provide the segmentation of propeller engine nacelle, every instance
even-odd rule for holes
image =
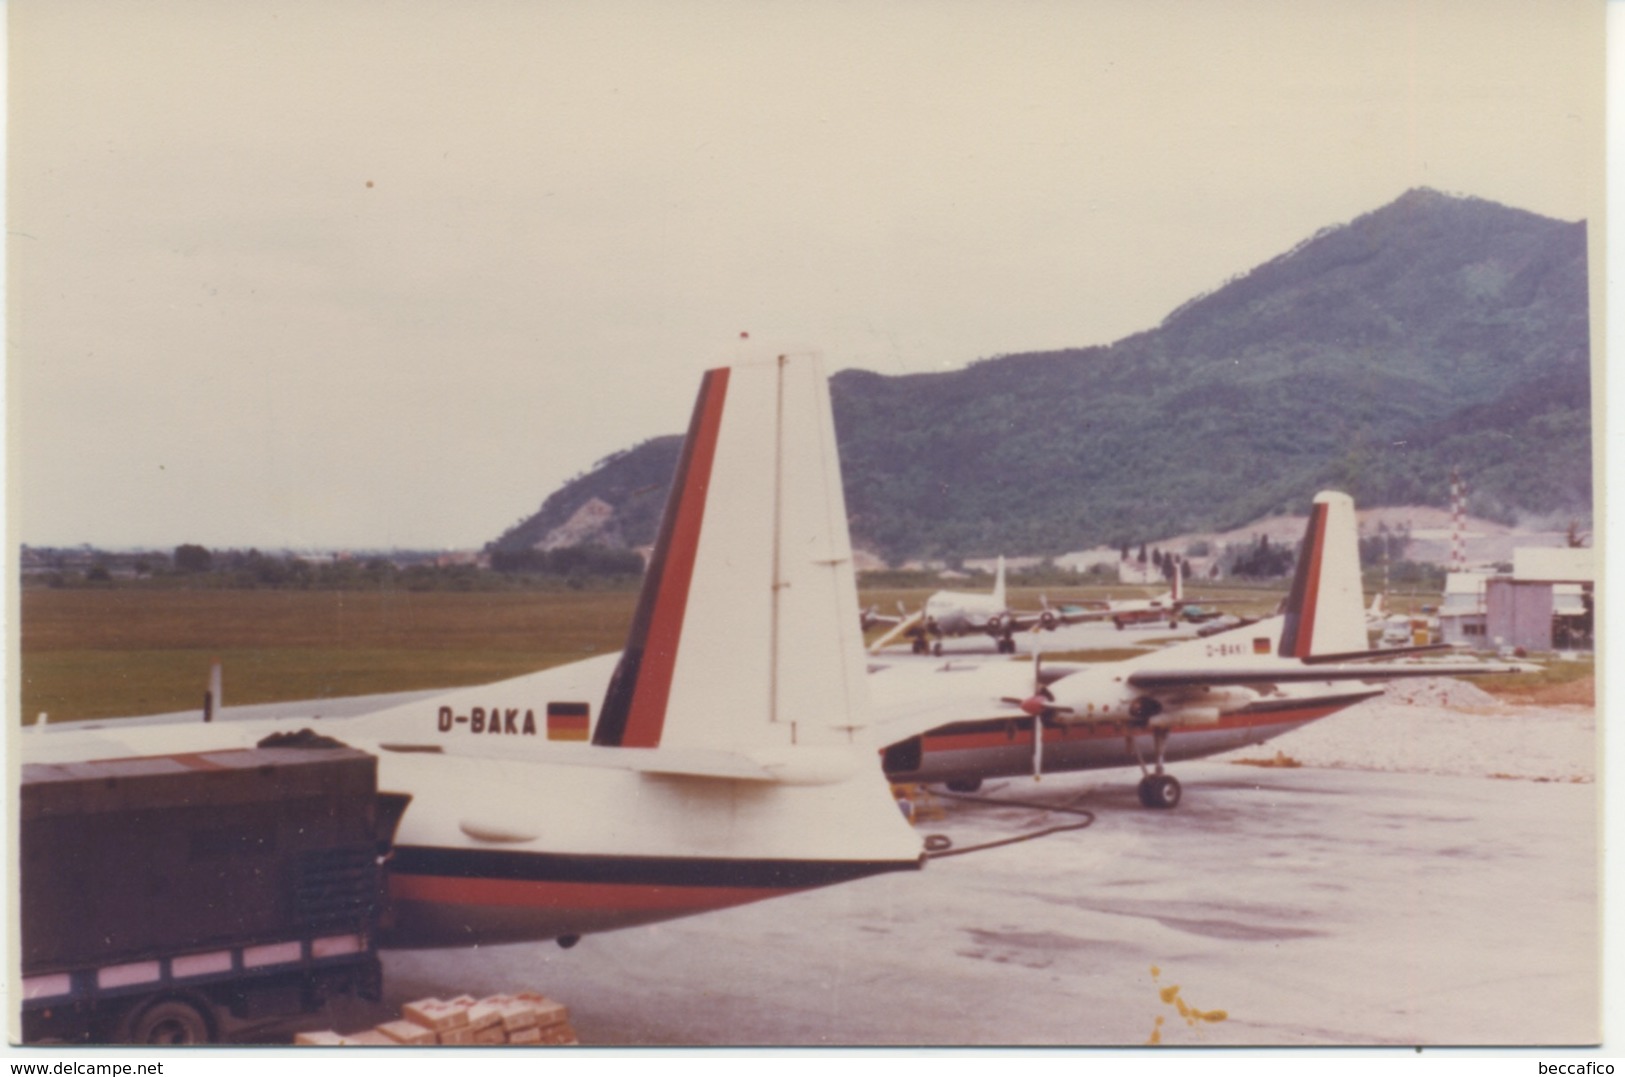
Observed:
[[[1021,710],[1032,715],[1046,714],[1056,721],[1069,724],[1105,721],[1124,722],[1144,722],[1146,704],[1156,705],[1156,700],[1127,686],[1120,675],[1114,676],[1106,669],[1085,671],[1066,676],[1046,687],[1036,687],[1033,695],[1021,703]],[[1142,715],[1136,715],[1132,709],[1142,699],[1147,703],[1140,704]]]
[[[1021,702],[1021,709],[1028,714],[1049,716],[1052,720],[1067,724],[1119,722],[1137,726],[1160,727],[1215,724],[1225,708],[1241,706],[1259,695],[1247,688],[1199,688],[1186,693],[1156,695],[1135,689],[1120,676],[1103,669],[1076,673],[1037,690],[1031,697]]]

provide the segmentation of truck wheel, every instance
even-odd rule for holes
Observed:
[[[164,999],[136,1011],[125,1025],[126,1035],[121,1037],[121,1042],[146,1045],[180,1045],[209,1043],[212,1037],[208,1017],[197,1005],[181,999]]]

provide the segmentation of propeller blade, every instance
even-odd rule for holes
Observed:
[[[1041,709],[1032,715],[1034,744],[1033,759],[1033,774],[1035,782],[1041,780],[1043,759],[1043,711]]]
[[[923,618],[924,611],[923,606],[920,611],[912,615],[904,614],[900,622],[869,646],[868,651],[873,654],[877,654],[885,647],[914,628]],[[899,607],[902,613],[902,602]]]

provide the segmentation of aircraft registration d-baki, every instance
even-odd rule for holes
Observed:
[[[894,781],[943,782],[957,791],[973,791],[987,778],[1119,767],[1140,767],[1139,799],[1148,807],[1171,808],[1181,800],[1181,784],[1164,770],[1167,761],[1197,758],[1258,744],[1382,693],[1376,682],[1400,678],[1518,672],[1526,665],[1420,659],[1417,654],[1443,647],[1415,646],[1373,651],[1368,648],[1353,502],[1345,493],[1324,492],[1315,497],[1291,590],[1278,616],[1118,662],[1042,666],[1036,656],[1031,668],[1009,662],[931,667],[905,663],[871,670],[872,695],[884,729],[895,733],[884,755],[884,769]]]
[[[921,841],[900,813],[877,761],[846,515],[826,380],[811,359],[714,369],[703,379],[671,494],[624,652],[477,688],[460,689],[356,717],[319,720],[320,732],[377,755],[379,793],[405,802],[389,864],[388,946],[419,947],[559,938],[658,921],[923,864]],[[19,739],[24,763],[58,763],[242,748],[310,723],[310,718],[233,720],[223,709],[212,722],[92,721],[36,727]]]

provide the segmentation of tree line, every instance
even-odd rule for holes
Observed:
[[[641,581],[644,560],[634,551],[588,546],[472,557],[410,551],[381,554],[304,556],[290,553],[269,553],[254,549],[212,549],[197,543],[183,543],[169,551],[113,552],[83,546],[65,550],[24,548],[22,581],[25,587],[76,588],[146,587],[150,588],[205,589],[481,591],[512,590],[614,590],[635,588]]]

